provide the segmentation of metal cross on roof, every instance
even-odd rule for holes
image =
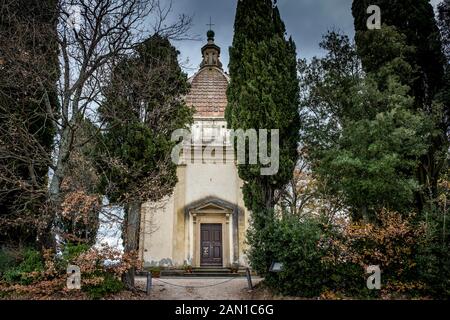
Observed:
[[[210,16],[210,23],[206,25],[209,26],[210,30],[212,30],[212,26],[214,26],[216,25],[212,23],[212,19]]]

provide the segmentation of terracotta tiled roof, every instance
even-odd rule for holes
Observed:
[[[217,118],[224,118],[225,109],[227,105],[227,98],[226,93],[229,81],[228,75],[220,69],[216,67],[204,67],[190,79],[191,85],[190,93],[184,98],[188,106],[193,106],[196,110],[195,117],[200,118],[212,117]]]

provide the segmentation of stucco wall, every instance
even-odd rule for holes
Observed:
[[[241,188],[242,182],[239,177],[234,160],[234,154],[231,144],[229,144],[227,153],[222,156],[209,157],[201,152],[202,148],[194,148],[192,159],[186,159],[178,166],[177,173],[179,181],[175,188],[173,195],[157,205],[146,203],[142,209],[142,230],[140,246],[141,257],[145,265],[161,264],[167,266],[180,266],[187,262],[192,262],[193,247],[200,244],[190,242],[192,238],[192,222],[185,212],[186,207],[201,200],[215,198],[238,206],[240,213],[235,221],[231,221],[232,228],[237,230],[237,241],[233,240],[230,246],[230,250],[235,247],[235,242],[238,249],[237,258],[242,265],[246,265],[245,252],[245,237],[248,224],[248,213],[244,205]],[[223,120],[197,120],[192,127],[194,139],[217,134],[226,138],[229,133]],[[232,252],[227,260],[235,262]],[[205,164],[196,157],[204,156]],[[229,159],[226,161],[218,161],[218,159]],[[212,130],[205,130],[212,127]]]
[[[174,197],[172,196],[157,204],[151,203],[144,204],[142,208],[142,217],[141,224],[143,223],[142,229],[144,232],[141,236],[141,242],[140,246],[142,250],[142,258],[145,266],[154,265],[159,265],[170,266],[174,264],[173,259],[173,236],[174,216],[172,213],[174,210]]]
[[[238,203],[236,191],[238,184],[235,166],[233,164],[221,165],[193,164],[186,167],[186,185],[191,187],[186,188],[186,204],[188,204],[209,197],[217,197],[232,203]]]

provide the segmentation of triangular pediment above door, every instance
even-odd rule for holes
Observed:
[[[225,213],[232,213],[234,210],[236,206],[232,204],[222,200],[213,198],[210,198],[199,201],[189,206],[188,205],[188,210],[192,213],[212,212]]]
[[[195,208],[195,211],[198,212],[209,212],[214,211],[223,212],[225,213],[230,211],[229,209],[219,206],[213,203],[209,203],[199,207]]]

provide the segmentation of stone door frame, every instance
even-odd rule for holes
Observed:
[[[222,245],[223,255],[223,267],[228,267],[232,264],[238,261],[239,244],[238,233],[238,216],[240,211],[237,206],[222,200],[215,198],[210,198],[197,202],[190,206],[186,207],[186,232],[185,236],[188,244],[186,257],[193,267],[201,267],[200,259],[201,233],[200,228],[201,224],[221,224],[223,241]]]

